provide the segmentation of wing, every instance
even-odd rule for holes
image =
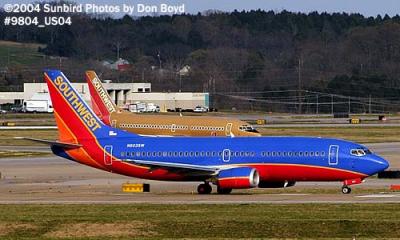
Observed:
[[[138,160],[128,159],[130,160],[125,160],[125,162],[129,162],[138,165],[149,167],[151,172],[152,171],[158,169],[164,169],[169,171],[187,175],[190,176],[213,176],[217,174],[219,170],[219,168],[215,166],[209,166],[197,165],[177,163],[165,162],[150,161],[142,160]]]
[[[78,148],[82,146],[83,145],[78,144],[63,142],[57,141],[53,141],[40,139],[24,137],[16,137],[13,139],[16,139],[27,140],[41,143],[46,144],[52,146],[56,146],[64,148],[72,149],[74,148]]]

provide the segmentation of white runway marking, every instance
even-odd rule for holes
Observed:
[[[400,197],[400,195],[386,194],[374,194],[370,195],[356,196],[354,197],[365,198],[385,198]]]
[[[277,194],[275,195],[286,196],[305,196],[310,195],[312,194],[308,194],[304,193],[305,194],[301,193],[280,193],[282,194]]]

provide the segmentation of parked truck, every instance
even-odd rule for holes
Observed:
[[[157,105],[153,103],[136,102],[132,104],[129,104],[128,106],[128,110],[131,112],[139,113],[148,112],[160,112],[160,107]]]
[[[23,105],[23,111],[26,112],[33,112],[50,113],[54,112],[49,94],[47,93],[36,93],[31,99],[24,102]]]

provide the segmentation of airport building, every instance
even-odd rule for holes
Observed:
[[[159,106],[161,111],[166,111],[169,109],[174,109],[178,108],[185,109],[193,109],[197,106],[209,107],[209,93],[179,92],[151,92],[151,83],[116,83],[106,80],[103,85],[107,90],[109,94],[116,104],[121,107],[128,104],[132,104],[136,102],[154,103]],[[48,94],[47,83],[24,83],[24,92],[0,92],[0,104],[8,103],[22,105],[24,101],[30,100],[33,97],[39,93]],[[86,102],[90,103],[90,94],[87,83],[71,83],[74,87],[83,97]]]

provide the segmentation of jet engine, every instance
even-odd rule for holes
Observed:
[[[296,182],[294,181],[273,181],[275,182],[267,181],[261,181],[258,186],[260,188],[284,188],[294,186]]]
[[[220,189],[241,189],[257,187],[257,184],[258,186],[260,180],[258,171],[254,168],[246,167],[237,167],[239,168],[235,168],[223,170],[220,171],[217,177],[217,183]]]

